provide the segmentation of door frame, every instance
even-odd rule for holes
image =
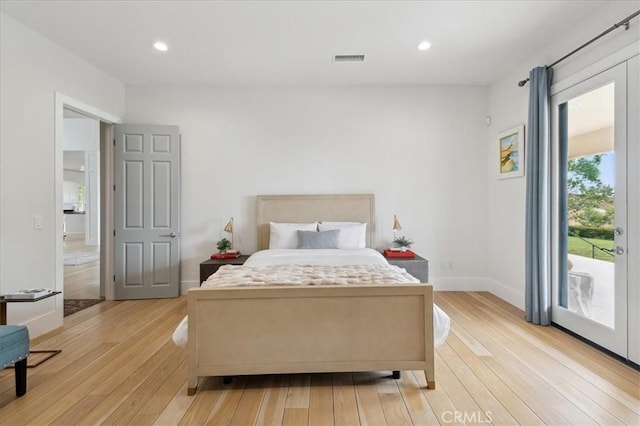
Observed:
[[[123,122],[121,118],[59,92],[55,92],[54,151],[54,224],[63,224],[63,172],[64,108],[70,109],[100,121],[101,181],[100,188],[110,188],[113,184],[113,151],[109,142],[113,140],[113,134],[112,125]],[[113,191],[101,191],[101,215],[100,222],[101,232],[100,255],[101,264],[100,271],[100,289],[107,300],[112,300],[114,296],[113,271],[113,239],[106,236],[113,235]],[[64,291],[64,257],[63,234],[62,226],[55,226],[55,239],[54,288],[59,291]]]
[[[628,360],[639,366],[640,362],[640,222],[637,218],[640,218],[640,124],[637,119],[640,114],[640,63],[640,53],[626,61],[627,67],[627,88],[630,94],[635,93],[635,96],[628,96],[627,103],[627,167],[628,181],[627,185],[628,197],[628,227],[627,238],[628,268],[627,272],[629,277],[628,290]]]
[[[628,65],[630,60],[639,56],[640,48],[640,39],[602,58],[571,75],[553,84],[550,89],[550,97],[593,76],[626,61]],[[640,340],[637,333],[640,322],[640,307],[631,305],[632,301],[637,301],[640,293],[640,285],[628,285],[628,300],[627,319],[629,360],[640,365]],[[628,162],[627,167],[627,173],[635,173],[636,177],[640,175],[640,147],[637,140],[639,131],[637,123],[627,119],[628,132],[627,149]],[[627,242],[629,250],[635,251],[635,258],[628,262],[629,267],[627,271],[629,284],[635,281],[640,283],[640,266],[634,265],[640,258],[640,234],[636,234],[636,239],[630,237],[634,228],[637,232],[638,226],[633,220],[628,220],[629,229]],[[637,217],[640,212],[640,200],[635,200],[635,205],[630,205],[629,218]],[[631,180],[629,175],[630,181],[626,183],[628,191],[640,194],[640,184],[636,181]],[[636,82],[627,80],[628,89],[639,86]],[[638,111],[638,99],[627,104]],[[629,164],[630,159],[636,159],[637,165]],[[635,145],[632,139],[636,138]],[[629,66],[626,70],[629,74]]]
[[[551,309],[553,322],[625,358],[628,356],[628,280],[627,271],[628,245],[620,243],[620,238],[627,240],[628,226],[628,215],[626,166],[627,152],[627,77],[626,62],[615,65],[553,95],[551,99],[552,145],[551,167],[552,205],[551,223],[552,231],[552,280]],[[557,106],[577,96],[588,93],[607,84],[612,78],[615,83],[615,107],[616,113],[614,125],[615,133],[614,151],[616,155],[616,193],[623,194],[624,204],[617,195],[616,200],[615,226],[621,226],[624,230],[623,237],[616,237],[615,245],[623,245],[625,252],[622,256],[615,256],[614,308],[615,312],[613,329],[596,321],[581,317],[565,307],[560,306],[559,293],[561,278],[566,272],[559,259],[561,255],[559,242],[561,229],[557,212],[560,207],[558,193],[560,178],[558,123]],[[622,115],[617,111],[623,111]]]

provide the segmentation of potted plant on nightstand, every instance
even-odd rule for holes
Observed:
[[[222,238],[221,240],[216,243],[220,254],[223,254],[227,252],[227,250],[231,249],[232,245],[230,241],[226,238]]]
[[[393,243],[394,247],[398,248],[403,252],[410,248],[413,243],[411,240],[403,236],[399,236],[401,237],[396,237],[393,241]]]

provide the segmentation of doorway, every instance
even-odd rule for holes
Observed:
[[[64,316],[68,315],[96,303],[101,299],[100,270],[100,207],[101,203],[100,188],[101,179],[100,158],[100,121],[68,108],[64,108],[63,175],[63,228],[64,270]]]
[[[55,288],[64,291],[64,299],[81,298],[113,299],[113,266],[113,241],[108,236],[113,234],[113,197],[111,189],[113,185],[113,163],[112,158],[113,124],[121,121],[119,118],[62,94],[56,92],[55,175],[55,222],[61,224],[56,229],[56,259]],[[65,162],[65,115],[69,118],[92,119],[94,129],[93,154],[89,154],[76,146],[69,149],[71,160],[75,155],[77,162],[74,167],[72,162]],[[98,258],[89,262],[80,262],[76,265],[65,265],[65,252],[88,251],[98,254]],[[75,168],[79,173],[81,165],[85,167],[85,180],[78,178],[76,183],[71,182],[71,189],[65,189],[65,180],[69,180],[64,169]],[[70,224],[64,210],[75,218],[76,224]],[[56,312],[63,316],[64,307],[56,304]],[[84,164],[79,163],[79,157],[84,158]],[[74,271],[74,276],[70,277],[69,270]],[[73,282],[66,281],[76,281],[77,292]],[[87,187],[94,188],[88,192]],[[77,151],[83,151],[81,155]]]
[[[628,145],[634,138],[628,131],[628,98],[638,95],[628,90],[628,66],[625,61],[552,96],[553,190],[552,232],[553,236],[552,314],[553,322],[626,359],[630,359],[630,344],[636,344],[629,335],[631,312],[638,309],[638,303],[629,297],[634,288],[634,273],[629,274],[629,218],[633,216],[629,207],[637,202],[638,194],[627,191],[630,186],[628,160]]]
[[[148,131],[150,139],[142,145],[138,143],[143,141],[139,134],[133,135],[127,140],[127,151],[135,152],[139,147],[148,146],[149,154],[164,156],[147,169],[151,173],[149,181],[154,183],[148,193],[149,197],[145,198],[146,205],[152,207],[154,202],[157,206],[170,208],[156,210],[152,208],[144,209],[156,213],[147,222],[162,232],[157,241],[154,236],[152,256],[145,256],[144,277],[151,277],[149,281],[155,292],[170,291],[171,295],[145,293],[143,297],[176,297],[179,293],[179,243],[166,243],[172,240],[179,241],[180,233],[180,221],[179,208],[180,204],[179,183],[180,138],[177,126],[151,126],[160,132]],[[118,219],[114,211],[116,193],[114,159],[116,143],[115,132],[116,124],[121,123],[121,119],[57,92],[56,94],[55,173],[55,222],[61,224],[56,230],[56,258],[55,289],[64,290],[63,180],[64,112],[65,108],[88,117],[98,120],[100,138],[100,217],[99,270],[100,296],[108,300],[115,300],[116,277],[114,257],[115,253],[116,221],[122,219],[122,211],[118,211]],[[128,263],[124,276],[123,285],[132,288],[136,287],[136,270]],[[162,182],[176,184],[177,190],[164,195]],[[120,182],[119,191],[123,191],[128,182]],[[57,304],[56,311],[62,315],[62,310]],[[167,168],[170,162],[176,163],[175,167]],[[129,245],[132,247],[139,246],[139,241]],[[121,238],[124,234],[124,228],[119,233]],[[124,257],[120,256],[120,267]],[[122,193],[132,195],[132,191]]]

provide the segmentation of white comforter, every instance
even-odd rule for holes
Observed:
[[[371,249],[351,249],[305,250],[278,249],[260,251],[251,256],[243,266],[224,265],[201,285],[215,287],[253,285],[345,285],[395,283],[418,283],[419,281],[404,270],[389,264],[379,252]],[[447,314],[434,304],[434,344],[437,348],[447,339],[450,326],[450,320]],[[187,340],[187,317],[185,317],[176,329],[173,335],[174,343],[185,348]]]

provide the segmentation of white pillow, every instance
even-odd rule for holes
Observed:
[[[269,249],[294,249],[298,248],[298,239],[297,232],[298,230],[309,231],[317,231],[317,222],[311,223],[282,223],[270,222],[270,230]]]
[[[324,231],[338,229],[340,230],[338,248],[343,249],[362,248],[366,248],[366,223],[350,222],[323,222],[318,225],[319,231]]]

